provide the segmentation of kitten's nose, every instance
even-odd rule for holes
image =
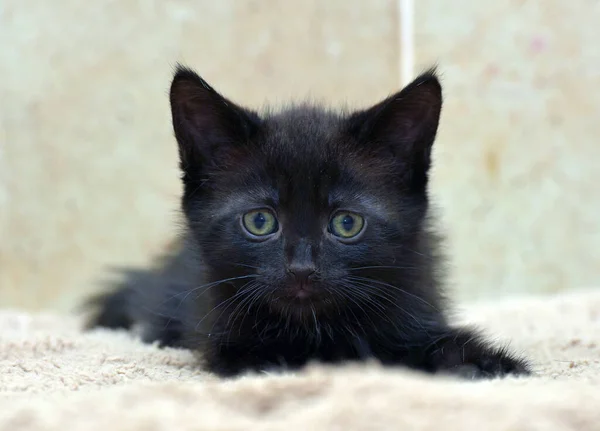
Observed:
[[[296,265],[292,264],[288,269],[288,272],[295,277],[296,281],[301,282],[305,282],[309,280],[316,272],[316,268],[312,265]]]
[[[305,282],[309,280],[312,275],[316,273],[316,267],[314,261],[312,245],[306,239],[301,239],[294,247],[290,247],[289,252],[291,256],[288,265],[288,272],[293,275],[298,282]]]

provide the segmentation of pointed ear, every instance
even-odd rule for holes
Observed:
[[[184,182],[204,182],[211,168],[226,166],[245,146],[257,127],[259,119],[257,115],[234,104],[219,94],[192,70],[178,65],[170,89],[170,101],[174,133],[179,146],[180,167],[184,175]]]
[[[431,151],[437,132],[442,106],[442,88],[433,68],[420,76],[398,93],[391,96],[382,102],[365,111],[360,112],[350,119],[354,133],[358,138],[359,144],[371,154],[379,157],[394,158],[393,164],[403,184],[414,192],[424,192],[428,181],[428,173],[431,161]]]

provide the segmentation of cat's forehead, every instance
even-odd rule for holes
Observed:
[[[286,110],[267,119],[267,126],[263,144],[265,159],[271,178],[276,180],[277,188],[282,196],[291,193],[295,196],[311,194],[322,190],[324,194],[326,190],[334,186],[344,169],[345,153],[340,148],[340,117],[317,107],[303,106],[298,106]]]
[[[265,202],[270,202],[274,205],[282,205],[292,212],[299,214],[329,207],[336,202],[363,202],[374,207],[374,192],[365,161],[353,151],[349,140],[353,138],[344,132],[345,117],[338,112],[330,112],[322,108],[311,106],[296,106],[264,117],[264,129],[257,143],[260,150],[254,152],[243,166],[236,166],[235,175],[228,177],[236,183],[225,187],[232,205],[251,202],[255,205]],[[236,189],[236,193],[231,194],[231,189]]]
[[[275,156],[287,153],[293,157],[305,158],[312,153],[317,152],[316,156],[324,157],[331,147],[340,131],[343,120],[340,115],[320,107],[307,105],[299,105],[286,108],[265,118],[265,126],[264,144],[269,152]]]
[[[262,148],[258,160],[254,159],[252,166],[262,165],[262,185],[275,186],[280,198],[287,201],[286,197],[313,202],[322,202],[344,193],[349,189],[354,193],[365,188],[369,174],[365,170],[365,161],[357,151],[352,137],[346,131],[345,123],[347,119],[343,112],[329,110],[318,106],[300,105],[291,107],[265,117],[265,128],[259,144]]]

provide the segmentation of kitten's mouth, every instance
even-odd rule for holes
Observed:
[[[315,290],[312,286],[308,285],[297,285],[290,287],[286,288],[285,291],[286,296],[290,299],[306,300],[315,299],[316,294]]]
[[[316,286],[309,284],[293,284],[279,290],[272,303],[272,306],[276,309],[286,310],[286,312],[293,311],[298,311],[302,309],[311,309],[318,310],[326,306],[331,303]]]

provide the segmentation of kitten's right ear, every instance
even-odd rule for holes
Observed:
[[[178,65],[170,89],[170,100],[173,126],[179,149],[180,165],[184,175],[184,182],[193,182],[205,180],[211,167],[224,167],[242,149],[258,126],[259,119],[256,114],[236,105],[222,96],[193,71]]]

